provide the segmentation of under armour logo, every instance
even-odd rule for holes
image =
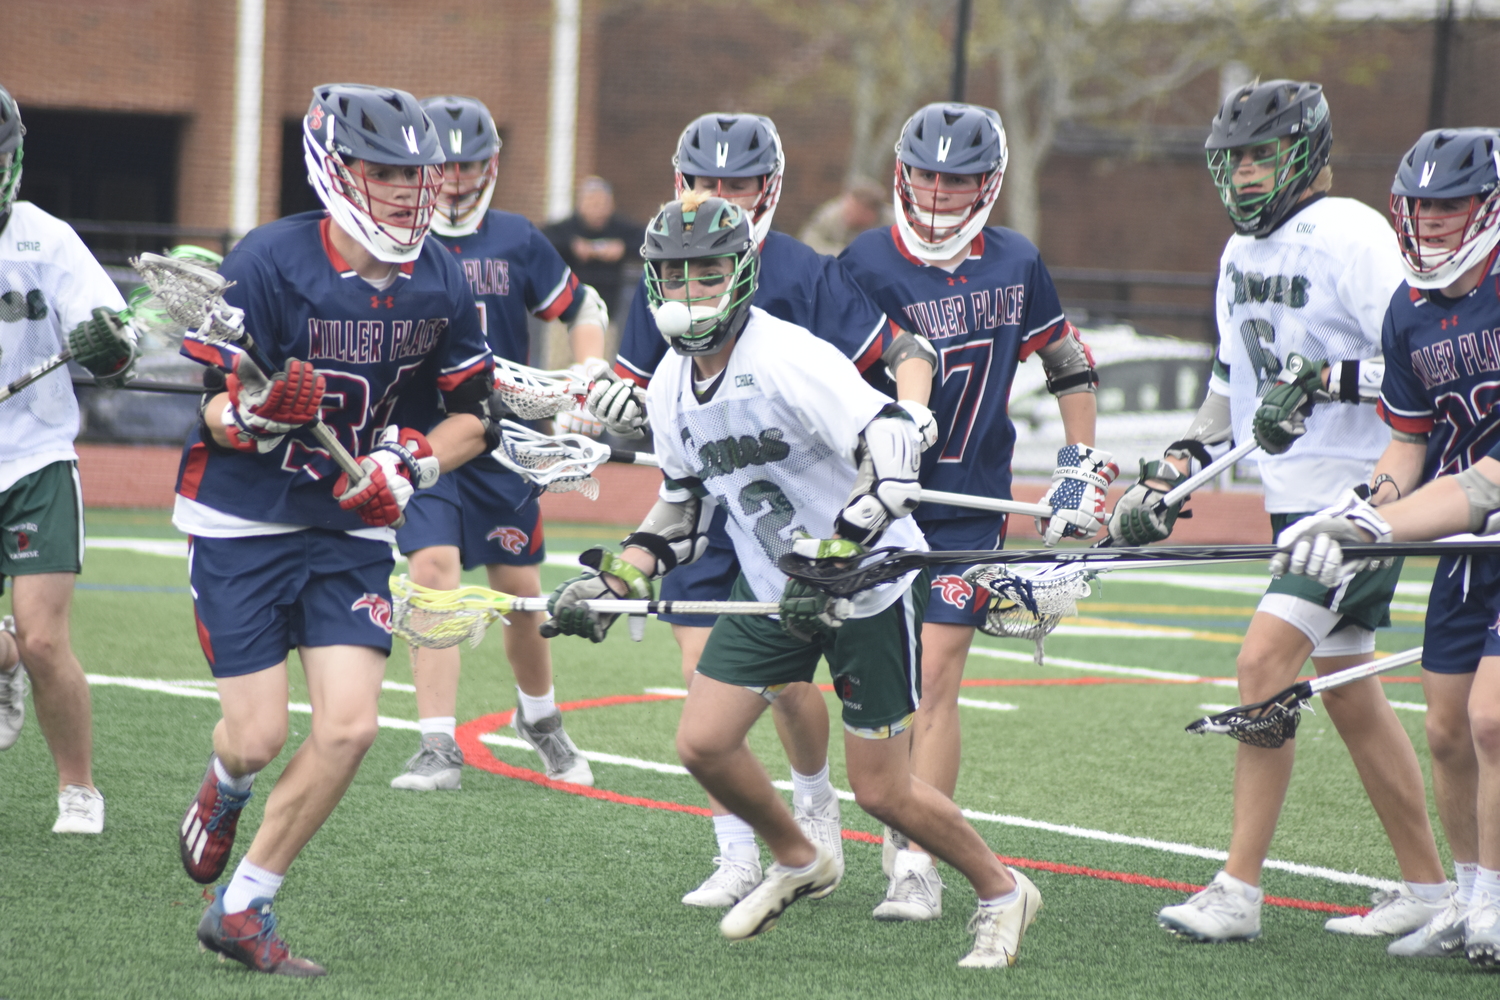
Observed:
[[[938,144],[938,149],[936,158],[938,162],[946,162],[947,157],[952,145],[952,137],[939,137]]]
[[[462,149],[462,131],[459,129],[450,129],[450,146],[452,151],[455,155],[461,153]]]
[[[1427,161],[1424,164],[1419,186],[1424,188],[1428,186],[1435,173],[1435,162]]]
[[[716,143],[716,167],[721,168],[726,167],[729,150],[729,145],[726,143]]]
[[[401,129],[402,135],[411,154],[418,154],[420,150],[415,134],[415,130],[413,126],[403,126]]]

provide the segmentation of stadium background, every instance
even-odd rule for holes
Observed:
[[[614,183],[620,212],[642,220],[671,195],[670,151],[684,122],[708,109],[753,110],[775,117],[790,163],[775,227],[794,234],[846,181],[852,136],[850,101],[821,88],[806,61],[844,57],[838,47],[814,46],[757,4],[710,4],[685,17],[680,6],[648,0],[439,0],[422,4],[374,0],[73,0],[66,4],[14,0],[6,5],[8,30],[27,44],[7,47],[0,78],[20,102],[29,129],[23,196],[75,224],[106,264],[184,238],[223,248],[242,228],[317,205],[304,177],[298,130],[311,86],[336,79],[378,82],[423,95],[455,91],[480,97],[493,109],[505,141],[495,204],[542,222],[566,213],[571,181],[597,172]],[[1064,121],[1039,183],[1040,246],[1074,317],[1096,321],[1125,320],[1146,331],[1212,340],[1212,264],[1230,230],[1203,165],[1202,138],[1219,99],[1223,72],[1206,71],[1155,103],[1109,119]],[[1500,81],[1483,71],[1500,51],[1500,22],[1471,4],[1434,3],[1438,18],[1339,20],[1257,56],[1253,74],[1306,76],[1324,82],[1334,111],[1336,193],[1356,197],[1383,211],[1394,163],[1424,128],[1486,122],[1500,99]],[[167,506],[176,449],[95,444],[82,449],[86,496],[92,506]],[[236,54],[247,8],[262,29],[257,193],[235,214]],[[577,43],[571,177],[556,181],[551,81],[559,14],[576,7]],[[548,497],[554,519],[624,521],[648,502],[655,477],[644,469],[608,469],[608,508],[573,497]],[[1203,494],[1198,503],[1228,506],[1183,531],[1194,541],[1214,523],[1241,526],[1217,540],[1260,540],[1266,533],[1254,497]],[[966,76],[968,100],[998,104],[995,61],[976,57]],[[993,221],[1008,221],[1003,196]],[[938,85],[922,99],[946,97]]]

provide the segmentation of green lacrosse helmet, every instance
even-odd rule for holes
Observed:
[[[701,198],[689,192],[683,200],[667,203],[647,227],[641,253],[645,263],[648,304],[661,334],[676,353],[691,356],[714,355],[745,326],[758,284],[758,249],[749,215],[739,206],[718,197]],[[723,269],[709,261],[730,261],[727,274],[702,276],[707,268]]]
[[[0,85],[0,219],[6,215],[17,196],[22,173],[24,127],[17,104],[8,91]]]

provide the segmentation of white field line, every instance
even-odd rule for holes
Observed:
[[[1044,666],[1073,670],[1172,681],[1183,683],[1205,683],[1216,686],[1237,687],[1237,682],[1231,678],[1208,678],[1190,674],[1146,668],[1112,665],[1059,657],[1045,656]],[[1034,663],[1033,654],[978,646],[970,648],[969,654],[1017,662]]]
[[[1012,704],[960,697],[956,700],[961,707],[966,707],[996,711],[1013,711],[1018,710],[1018,706]],[[687,690],[679,688],[665,688],[653,687],[644,689],[645,693],[650,694],[667,695],[673,697],[686,697]]]
[[[964,809],[963,816],[973,820],[1048,832],[1081,839],[1139,847],[1174,854],[1222,861],[1229,857],[1225,851],[1026,818]],[[93,685],[122,687],[183,697],[217,700],[217,691],[171,681],[88,674],[87,681]],[[1382,889],[1396,889],[1400,883],[1318,866],[1268,859],[1264,867],[1338,883]],[[594,751],[584,751],[583,756],[590,761],[686,777],[686,769],[680,766]],[[516,738],[491,734],[480,737],[485,743],[530,751],[529,745]],[[378,716],[378,725],[383,728],[418,731],[417,721]],[[289,711],[301,714],[311,714],[311,706],[304,703],[290,703]],[[853,793],[837,789],[840,800],[853,801]],[[772,782],[780,790],[791,790],[790,782]],[[1101,665],[1087,665],[1089,669],[1099,669]]]

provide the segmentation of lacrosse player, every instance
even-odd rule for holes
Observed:
[[[16,743],[23,725],[28,671],[33,685],[37,717],[59,773],[58,815],[54,833],[102,833],[105,802],[92,780],[91,698],[84,673],[71,648],[69,622],[75,576],[81,571],[84,548],[83,507],[73,442],[79,430],[79,412],[67,369],[61,366],[0,403],[0,591],[11,576],[13,615],[0,620],[0,751]],[[118,290],[71,228],[29,202],[16,200],[22,173],[25,131],[15,100],[0,86],[0,334],[0,385],[7,385],[67,346],[77,362],[107,385],[122,383],[136,359],[136,333],[116,315],[125,305]]]
[[[1208,166],[1236,231],[1222,254],[1216,304],[1220,342],[1206,399],[1183,440],[1171,444],[1160,461],[1141,463],[1139,479],[1117,503],[1109,527],[1114,540],[1135,546],[1167,538],[1182,505],[1159,511],[1155,502],[1190,470],[1191,461],[1209,464],[1208,446],[1253,435],[1265,454],[1258,460],[1267,510],[1275,533],[1323,507],[1355,485],[1366,482],[1390,436],[1374,409],[1381,378],[1379,324],[1402,274],[1389,227],[1375,211],[1352,199],[1329,197],[1331,130],[1328,103],[1319,84],[1280,80],[1244,86],[1226,98],[1206,141]],[[1406,934],[1443,908],[1449,896],[1425,806],[1425,790],[1415,751],[1374,677],[1325,693],[1323,700],[1392,844],[1406,887],[1382,897],[1370,913],[1328,919],[1328,931],[1359,935]],[[1241,702],[1259,702],[1292,683],[1310,655],[1320,676],[1373,659],[1376,627],[1387,626],[1399,565],[1365,572],[1330,590],[1302,576],[1273,580],[1250,624],[1236,664]],[[1233,825],[1227,863],[1208,887],[1157,915],[1162,927],[1191,940],[1217,942],[1255,938],[1260,934],[1261,871],[1291,777],[1296,741],[1274,748],[1238,745],[1235,769]]]
[[[1108,453],[1094,448],[1096,374],[1088,351],[1064,316],[1053,284],[1035,246],[1013,230],[985,225],[1001,186],[1008,153],[1003,124],[994,110],[965,104],[930,104],[905,124],[898,144],[894,188],[895,226],[859,235],[839,258],[883,310],[925,346],[936,367],[930,382],[936,444],[923,455],[922,483],[927,488],[1005,499],[1011,498],[1011,452],[1016,434],[1007,413],[1007,398],[1017,364],[1038,353],[1062,415],[1066,442],[1046,498],[1056,512],[1044,529],[1048,545],[1067,537],[1091,537],[1103,527],[1104,497],[1116,471]],[[913,772],[950,798],[955,792],[960,762],[959,687],[975,628],[985,621],[988,593],[961,579],[966,563],[935,568],[923,628],[923,699],[913,734]],[[882,864],[890,881],[886,898],[873,912],[881,920],[930,920],[940,917],[942,883],[928,853],[888,835]],[[914,515],[936,549],[989,549],[1003,546],[1006,516],[926,503]]]
[[[690,684],[677,739],[679,757],[710,794],[752,825],[775,857],[763,880],[725,915],[719,929],[729,939],[748,939],[771,927],[787,905],[804,896],[819,898],[836,886],[842,871],[833,853],[799,826],[744,740],[751,725],[790,684],[808,682],[825,655],[842,705],[848,773],[857,801],[866,811],[924,843],[969,878],[981,900],[970,927],[978,938],[963,967],[1000,967],[1014,964],[1021,937],[1040,906],[1040,895],[1026,878],[1002,865],[947,797],[911,774],[909,732],[920,694],[920,621],[929,588],[917,572],[856,595],[835,617],[830,599],[780,573],[775,560],[798,545],[816,556],[849,556],[880,540],[907,548],[926,546],[909,514],[916,506],[922,435],[910,409],[869,387],[836,347],[752,305],[758,270],[757,242],[748,213],[723,199],[691,193],[665,207],[648,228],[644,247],[649,303],[673,350],[654,371],[647,406],[665,478],[658,502],[618,556],[599,548],[584,555],[589,571],[557,588],[551,603],[556,630],[600,640],[616,615],[577,608],[578,601],[649,595],[653,580],[702,555],[714,507],[724,508],[740,569],[731,592],[736,599],[781,600],[782,620],[724,616],[715,623]]]
[[[1423,540],[1464,532],[1492,534],[1500,530],[1500,397],[1495,389],[1500,363],[1497,249],[1500,233],[1500,131],[1478,128],[1427,132],[1402,159],[1393,184],[1391,200],[1407,281],[1390,300],[1382,335],[1386,365],[1377,411],[1390,427],[1391,441],[1375,467],[1369,501],[1352,497],[1282,531],[1271,570],[1314,577],[1320,585],[1338,586],[1365,561],[1344,563],[1339,543]],[[1466,952],[1471,963],[1488,968],[1500,963],[1500,707],[1500,558],[1487,554],[1456,554],[1439,559],[1429,602],[1423,649],[1423,678],[1436,803],[1455,861],[1457,890],[1426,924],[1388,947],[1393,956],[1436,956]]]
[[[391,642],[390,545],[412,491],[496,443],[486,415],[493,366],[464,270],[439,243],[424,243],[441,183],[442,135],[409,93],[355,84],[317,86],[302,131],[309,179],[328,212],[295,215],[253,230],[225,259],[220,272],[233,283],[225,299],[244,310],[244,326],[278,371],[263,373],[243,350],[189,335],[182,351],[209,366],[204,384],[225,387],[205,397],[201,426],[189,436],[179,473],[173,523],[192,537],[189,566],[198,636],[217,683],[224,716],[213,731],[214,754],[181,826],[181,858],[190,877],[206,885],[217,880],[227,865],[240,815],[257,773],[279,755],[287,739],[288,650],[297,648],[313,708],[311,729],[269,794],[260,828],[229,883],[217,887],[197,930],[203,945],[259,971],[294,976],[323,975],[320,965],[291,955],[277,932],[270,905],[294,859],[332,812],[376,736],[378,697]],[[352,484],[307,430],[320,416],[366,473]]]
[[[819,255],[794,238],[770,229],[780,193],[785,161],[779,136],[770,118],[746,114],[707,114],[696,119],[682,132],[674,158],[676,194],[699,190],[726,199],[747,211],[760,251],[760,271],[754,304],[776,318],[799,325],[836,347],[873,381],[916,404],[926,404],[931,371],[930,349],[911,336],[892,338],[898,331],[833,258]],[[822,694],[809,685],[793,685],[773,705],[773,718],[791,764],[795,816],[806,832],[830,849],[843,865],[838,802],[827,773],[828,713]],[[597,386],[588,403],[616,433],[630,434],[645,424],[643,388],[669,349],[652,313],[644,287],[634,298],[614,368],[620,382]],[[729,907],[751,890],[761,879],[760,853],[748,823],[711,800],[718,851],[713,874],[681,900],[689,906]],[[663,582],[663,600],[725,600],[739,571],[722,512],[710,527],[706,554]],[[664,615],[681,650],[683,677],[690,682],[716,616]],[[897,385],[883,377],[881,361]]]
[[[432,228],[437,240],[454,254],[469,280],[491,350],[499,357],[527,364],[529,349],[527,315],[569,323],[578,380],[587,381],[607,366],[601,359],[608,311],[592,287],[580,284],[539,230],[523,216],[488,208],[495,188],[501,139],[489,110],[472,97],[443,96],[422,101],[448,156]],[[545,558],[541,510],[530,484],[485,454],[415,497],[396,539],[409,561],[412,581],[436,589],[458,588],[462,571],[484,565],[492,588],[521,596],[540,596],[540,567]],[[516,680],[518,705],[512,720],[519,735],[538,751],[549,779],[592,785],[592,772],[565,730],[555,703],[550,651],[537,630],[539,615],[518,613],[504,633],[505,650]],[[420,729],[419,748],[391,787],[422,791],[460,789],[463,755],[454,738],[460,666],[459,649],[411,648]],[[581,408],[558,416],[559,429],[596,435],[602,430],[597,419]]]

